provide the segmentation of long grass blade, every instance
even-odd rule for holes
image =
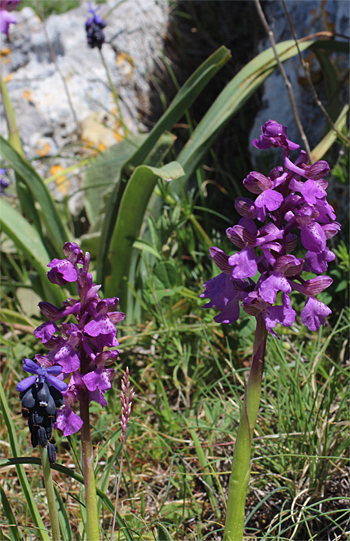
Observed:
[[[54,484],[55,495],[58,503],[58,514],[61,534],[64,541],[73,541],[73,536],[71,528],[70,523],[69,517],[59,491]]]
[[[322,158],[326,153],[338,137],[336,132],[332,128],[313,150],[312,150],[311,154],[313,162],[314,163]],[[340,131],[346,126],[347,117],[349,112],[349,105],[345,105],[335,123],[335,127]]]

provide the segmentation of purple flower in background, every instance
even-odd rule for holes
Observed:
[[[49,269],[47,276],[52,283],[60,285],[76,282],[79,300],[67,299],[59,309],[48,302],[40,302],[39,307],[48,321],[42,324],[33,332],[49,351],[46,356],[36,355],[37,364],[28,359],[24,359],[24,370],[33,374],[18,384],[17,389],[21,392],[37,382],[44,382],[62,393],[60,406],[55,414],[54,427],[60,429],[67,436],[79,431],[83,423],[82,418],[71,409],[84,396],[89,402],[96,401],[103,407],[107,404],[104,394],[110,389],[114,370],[108,366],[117,359],[118,351],[109,349],[118,345],[116,324],[124,319],[125,314],[116,310],[119,300],[115,297],[102,300],[98,294],[100,286],[94,284],[89,270],[90,256],[88,252],[84,254],[77,244],[66,242],[63,248],[65,259],[55,259],[48,264]],[[75,320],[58,324],[59,320],[66,320],[67,316],[73,316]],[[63,380],[69,378],[68,386]]]
[[[102,18],[96,13],[100,6],[94,9],[91,2],[89,2],[89,11],[92,15],[92,17],[89,17],[85,24],[85,27],[87,35],[87,42],[89,47],[92,48],[97,47],[100,51],[105,40],[105,36],[103,30],[105,28],[106,24]]]
[[[307,155],[303,150],[293,164],[289,156],[291,150],[295,150],[300,146],[287,139],[287,127],[269,119],[262,127],[262,134],[259,139],[254,139],[253,144],[256,148],[263,149],[282,147],[284,157],[284,168],[280,166],[274,168],[267,177],[256,171],[252,171],[243,182],[246,188],[257,197],[254,201],[247,198],[236,198],[235,208],[242,217],[238,225],[227,229],[226,234],[239,251],[230,256],[214,246],[210,250],[211,257],[222,272],[203,286],[207,289],[201,296],[212,300],[203,307],[216,307],[221,313],[214,318],[216,322],[231,323],[238,319],[240,307],[249,314],[264,319],[267,331],[277,336],[274,330],[277,322],[289,327],[294,322],[296,314],[292,308],[289,296],[293,289],[308,297],[301,313],[301,321],[313,332],[326,322],[325,318],[332,312],[327,306],[314,297],[332,284],[332,279],[324,275],[306,281],[302,276],[303,271],[321,274],[327,270],[328,263],[335,259],[335,254],[326,246],[327,240],[335,235],[340,229],[333,208],[326,200],[328,183],[323,178],[329,171],[329,164],[323,160],[307,166]],[[305,259],[297,258],[292,254],[297,244],[298,230],[302,245],[306,250]],[[258,229],[254,219],[265,223]]]
[[[16,24],[17,20],[15,16],[9,13],[14,10],[20,2],[20,0],[0,0],[0,31],[8,36],[9,32],[9,28],[10,24]]]

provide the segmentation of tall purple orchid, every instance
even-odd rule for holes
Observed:
[[[235,200],[235,208],[242,217],[238,224],[225,230],[228,238],[240,250],[230,256],[217,247],[210,248],[210,255],[222,273],[204,284],[205,290],[201,297],[211,299],[204,307],[214,307],[220,311],[214,320],[226,324],[238,321],[241,307],[248,314],[256,317],[257,322],[250,375],[246,386],[239,427],[235,445],[229,486],[224,536],[224,541],[237,541],[243,538],[245,503],[251,467],[251,443],[259,408],[267,335],[271,333],[278,338],[275,328],[278,323],[288,327],[295,321],[296,313],[291,304],[290,294],[294,289],[307,297],[300,318],[310,331],[317,331],[326,321],[331,309],[315,297],[332,284],[332,279],[323,274],[336,255],[327,247],[327,241],[340,230],[333,208],[327,201],[327,181],[323,178],[329,171],[329,165],[323,160],[309,166],[306,151],[302,151],[293,163],[289,154],[300,146],[287,139],[287,127],[269,119],[262,127],[262,136],[252,141],[255,147],[262,150],[281,147],[283,151],[284,166],[277,166],[266,176],[256,171],[250,172],[243,182],[248,191],[256,195],[255,200],[240,197]],[[303,258],[293,255],[299,239],[306,252]],[[303,272],[316,273],[314,278],[306,279],[302,276]]]
[[[23,393],[34,386],[35,390],[34,395],[38,394],[37,387],[41,385],[49,390],[47,400],[49,404],[49,394],[60,393],[61,400],[56,401],[54,428],[61,430],[66,437],[81,430],[84,476],[86,496],[88,540],[93,541],[99,539],[99,525],[97,513],[96,491],[93,464],[93,450],[91,438],[89,416],[89,405],[91,401],[98,402],[103,408],[107,403],[105,397],[106,391],[111,388],[111,382],[114,372],[110,365],[115,362],[119,352],[115,349],[118,345],[116,324],[124,319],[125,314],[116,310],[119,298],[100,299],[98,292],[101,286],[94,284],[89,270],[90,254],[82,251],[76,243],[66,242],[63,248],[65,259],[54,259],[48,265],[50,269],[47,275],[51,282],[60,286],[76,282],[78,299],[68,298],[59,309],[48,302],[39,302],[40,310],[48,320],[37,328],[34,332],[48,350],[48,355],[35,355],[37,364],[28,359],[24,360],[23,366],[24,370],[33,374],[18,384],[17,389]],[[40,438],[32,434],[32,443],[44,447],[52,433],[47,431],[47,439],[43,435],[40,440],[41,428],[37,415],[34,424]],[[21,395],[23,409],[32,403]],[[75,412],[73,407],[77,401],[80,406],[80,416]],[[63,321],[60,327],[56,324],[61,320],[66,320],[68,316],[73,316],[74,321]],[[32,417],[43,406],[37,403]],[[67,384],[62,380],[69,380]]]

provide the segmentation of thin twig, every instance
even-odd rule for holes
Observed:
[[[310,147],[301,122],[297,109],[292,89],[292,86],[287,76],[282,63],[279,57],[276,46],[273,33],[269,26],[262,9],[259,0],[254,0],[256,5],[259,16],[265,29],[272,47],[276,60],[287,90],[292,110],[298,129],[306,151],[308,155],[310,163],[312,163]]]
[[[47,31],[46,25],[46,21],[42,9],[40,14],[43,23],[43,27],[47,43],[52,61],[55,65],[56,69],[60,76],[65,90],[66,95],[76,126],[78,138],[80,138],[81,132],[81,127],[76,114],[70,95],[65,79],[58,65],[57,58]],[[40,10],[40,5],[39,8]]]
[[[334,123],[322,103],[319,99],[314,85],[313,84],[310,74],[310,69],[309,64],[302,56],[299,46],[297,37],[286,5],[285,0],[281,0],[285,11],[298,52],[301,64],[305,72],[306,78],[310,87],[314,100],[316,104],[321,110],[331,127],[344,142],[349,146],[350,142],[336,127]]]

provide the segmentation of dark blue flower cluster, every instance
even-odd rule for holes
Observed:
[[[53,424],[56,420],[56,412],[64,403],[64,399],[61,391],[67,390],[67,384],[55,377],[61,373],[62,368],[58,365],[45,368],[45,356],[37,356],[42,358],[42,365],[38,365],[30,359],[24,359],[23,364],[23,369],[33,375],[26,378],[17,385],[17,389],[20,393],[20,398],[22,405],[22,413],[23,417],[28,419],[28,424],[31,434],[31,442],[33,447],[39,445],[48,448],[48,456],[51,463],[54,463],[56,459],[56,453],[55,446],[49,442],[52,436],[52,432]]]
[[[100,6],[94,9],[89,1],[89,11],[92,15],[92,17],[89,17],[85,24],[85,27],[87,35],[87,43],[90,48],[94,48],[97,47],[100,51],[105,40],[105,36],[103,30],[105,28],[106,24],[102,18],[96,13]]]

